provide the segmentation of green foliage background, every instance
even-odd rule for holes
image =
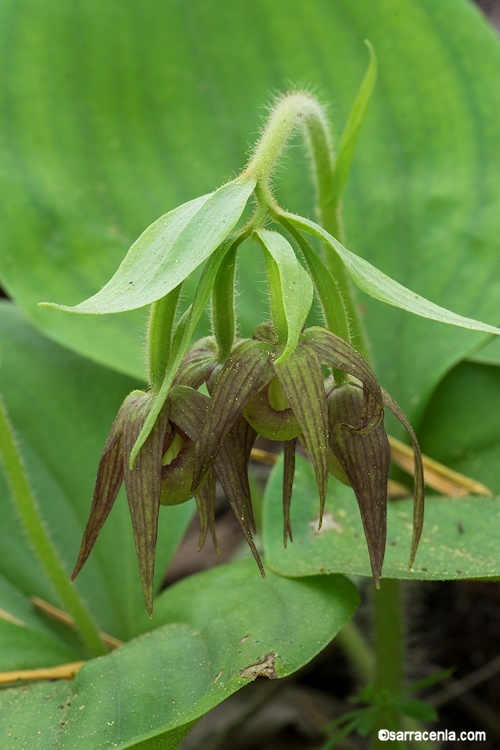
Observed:
[[[160,215],[234,177],[242,167],[274,94],[290,86],[306,86],[329,104],[334,134],[339,136],[367,64],[365,37],[375,46],[380,76],[345,193],[344,212],[347,246],[416,292],[461,314],[499,324],[500,136],[499,41],[467,0],[308,0],[189,0],[80,0],[1,0],[0,11],[0,185],[0,281],[14,302],[0,306],[0,387],[48,527],[69,572],[73,564],[87,511],[98,458],[116,408],[127,391],[142,384],[145,311],[102,317],[78,317],[36,307],[43,299],[74,305],[102,287],[141,231]],[[324,577],[298,553],[304,579],[276,563],[276,547],[267,549],[274,573],[265,585],[248,563],[213,570],[202,579],[204,597],[179,614],[175,607],[197,582],[186,581],[159,599],[152,632],[114,654],[89,663],[75,682],[14,688],[0,695],[2,748],[18,748],[37,731],[38,747],[97,748],[110,745],[125,749],[164,733],[165,747],[173,747],[196,718],[243,683],[238,671],[275,650],[282,656],[282,675],[295,670],[323,647],[355,610],[356,594],[345,578]],[[500,491],[498,420],[499,347],[485,336],[422,320],[360,296],[374,364],[383,386],[399,400],[418,430],[424,450]],[[58,603],[22,536],[8,491],[0,476],[0,607],[26,623],[29,631],[0,619],[0,669],[56,664],[82,657],[78,640],[33,612],[28,598],[35,594]],[[77,585],[102,628],[127,640],[150,628],[144,620],[127,510],[121,501]],[[292,632],[307,600],[311,614],[297,648],[271,619],[260,643],[240,654],[234,648],[245,609],[237,601],[226,611],[232,646],[202,637],[216,613],[224,614],[232,576],[242,576],[253,627],[264,627],[267,590],[279,591]],[[314,215],[312,185],[304,152],[295,144],[275,178],[280,201],[287,208]],[[252,245],[239,260],[239,307],[242,333],[249,333],[265,309],[263,272]],[[171,654],[184,647],[176,638],[187,637],[194,660],[207,668],[196,684],[188,655],[175,675],[200,691],[196,700],[184,695],[177,710],[154,681],[173,665]],[[175,549],[192,512],[190,507],[163,512],[158,567],[160,573]],[[498,539],[498,520],[489,501],[475,500],[464,510],[481,533]],[[119,723],[118,712],[133,703],[150,688],[154,719],[148,725],[132,711],[130,721]],[[86,691],[90,689],[102,717],[84,724]],[[222,665],[229,672],[226,687],[218,693],[211,684]],[[116,682],[127,662],[138,679]],[[432,577],[454,577],[434,559]],[[481,574],[499,575],[494,554]],[[390,573],[396,576],[407,553],[404,546]],[[61,725],[59,706],[72,699]],[[147,667],[162,648],[166,659]],[[360,557],[353,566],[359,572],[365,561]],[[298,485],[293,504],[302,504]],[[461,541],[467,551],[467,523]]]

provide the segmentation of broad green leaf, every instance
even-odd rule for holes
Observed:
[[[0,242],[0,274],[5,287],[47,334],[90,357],[136,375],[143,372],[142,312],[101,318],[63,314],[37,307],[44,298],[74,304],[94,293],[112,276],[133,240],[160,215],[227,180],[243,167],[247,149],[261,122],[262,108],[269,91],[280,91],[306,80],[329,106],[334,137],[340,137],[367,64],[363,39],[370,39],[378,58],[378,77],[342,201],[348,247],[406,286],[463,315],[497,323],[500,276],[496,238],[500,235],[499,185],[500,95],[496,72],[500,64],[500,42],[477,10],[466,0],[335,0],[254,0],[219,0],[217,14],[202,0],[135,3],[130,0],[86,0],[75,9],[72,3],[5,0],[0,9],[1,51],[0,189],[4,198]],[[477,345],[478,335],[439,326],[367,300],[363,302],[377,372],[411,418],[421,410],[434,386],[450,367]],[[291,211],[312,215],[314,201],[304,156],[294,145],[274,179],[280,203]],[[242,334],[249,335],[266,306],[254,291],[263,274],[253,252],[241,253],[238,309]]]
[[[210,194],[191,201],[156,220],[135,242],[113,277],[102,289],[89,299],[73,307],[51,303],[42,303],[46,307],[52,307],[69,312],[95,314],[123,312],[142,307],[163,297],[178,286],[204,261],[216,250],[238,221],[255,186],[252,180],[246,178],[232,181]]]
[[[76,661],[80,658],[77,650],[73,650],[61,640],[56,639],[55,635],[50,635],[31,628],[0,619],[1,665],[1,671],[43,668]]]
[[[486,364],[500,365],[500,340],[495,337],[486,343],[476,351],[475,351],[467,358],[471,361]]]
[[[82,750],[114,747],[124,749],[192,722],[259,675],[282,678],[299,669],[325,647],[352,616],[358,604],[358,595],[354,585],[342,576],[314,577],[297,581],[270,574],[265,581],[261,579],[253,561],[247,560],[193,576],[172,587],[157,600],[156,616],[167,624],[148,633],[107,656],[87,663],[70,686],[43,684],[3,691],[0,722],[5,750],[14,750],[38,736],[38,746],[47,749],[55,743],[63,750]],[[156,624],[144,618],[143,628],[153,629]],[[56,693],[60,701],[52,702],[48,697]],[[9,740],[5,730],[10,730],[16,739]]]
[[[2,358],[0,370],[0,391],[7,407],[44,520],[69,576],[76,560],[89,510],[99,458],[115,415],[124,397],[138,383],[94,364],[51,342],[39,334],[11,304],[5,302],[0,305],[0,339],[2,343]],[[123,492],[118,499],[90,558],[75,584],[103,630],[123,640],[135,634],[137,613],[144,607],[127,503]],[[57,604],[53,591],[26,542],[0,468],[0,545],[2,549],[0,574],[25,596],[35,595]],[[189,505],[165,510],[161,513],[157,562],[157,586],[193,512]],[[8,609],[0,597],[0,608]]]
[[[0,577],[0,671],[6,671],[50,666],[79,660],[81,656],[71,638],[65,638],[65,633],[51,627],[46,618],[37,613],[28,597],[24,596],[16,586],[8,582],[4,577]]]
[[[382,572],[381,587],[385,578],[431,580],[451,580],[500,577],[500,564],[498,556],[498,539],[500,532],[500,498],[471,497],[465,498],[453,498],[429,496],[426,500],[424,529],[413,567],[408,570],[412,533],[412,500],[389,501],[387,512],[387,548]],[[265,494],[263,542],[268,566],[281,575],[296,577],[318,574],[341,573],[371,577],[371,569],[361,521],[352,490],[331,479],[327,496],[322,529],[318,532],[319,499],[313,469],[304,459],[297,457],[295,478],[291,507],[291,520],[294,541],[284,549],[282,545],[281,480],[282,469],[281,460],[274,469]]]
[[[416,315],[443,323],[485,333],[500,335],[500,328],[469,318],[460,315],[441,307],[413,292],[394,280],[362,258],[349,251],[329,233],[317,224],[303,217],[285,214],[284,218],[298,228],[307,231],[323,241],[328,248],[340,257],[354,282],[360,289],[375,299],[410,312]]]
[[[298,260],[290,243],[279,233],[261,229],[255,233],[265,249],[275,263],[278,269],[280,284],[280,289],[275,291],[280,294],[287,327],[287,340],[285,349],[275,363],[277,364],[285,360],[295,348],[311,307],[313,299],[313,287],[311,279]]]
[[[423,451],[453,469],[481,481],[494,493],[500,493],[500,434],[499,425],[500,403],[500,367],[494,365],[463,362],[450,372],[435,391],[423,418],[419,436]]]

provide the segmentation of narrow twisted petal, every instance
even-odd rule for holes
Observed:
[[[128,404],[123,427],[123,446],[124,478],[141,578],[148,614],[152,615],[155,556],[161,489],[161,478],[163,447],[168,418],[168,401],[161,411],[150,434],[139,452],[132,469],[128,466],[130,454],[145,421],[154,403],[154,399],[147,393]]]
[[[375,586],[379,586],[386,544],[386,520],[387,488],[390,460],[390,447],[383,423],[366,433],[352,428],[359,420],[363,402],[361,390],[355,386],[347,384],[333,390],[328,397],[328,410],[330,426],[329,446],[344,470],[354,491],[358,504],[366,538]]]
[[[255,530],[255,522],[252,509],[250,489],[248,479],[248,465],[251,449],[256,438],[256,433],[241,415],[220,445],[220,450],[214,462],[214,468],[226,496],[233,510],[263,577],[265,577],[265,572],[252,535],[252,529]]]
[[[292,410],[302,430],[302,440],[314,467],[320,498],[320,527],[324,507],[329,473],[328,466],[328,419],[327,406],[324,388],[324,381],[318,356],[312,348],[302,343],[294,351],[284,362],[275,365],[275,371]]]
[[[87,559],[104,524],[114,504],[123,479],[122,434],[124,419],[128,406],[129,401],[134,400],[140,392],[133,392],[125,400],[118,412],[105,445],[99,464],[97,477],[88,521],[84,533],[79,554],[71,579],[74,580]]]
[[[288,538],[293,542],[291,522],[290,521],[290,509],[295,468],[295,463],[296,439],[284,442],[284,461],[283,484],[283,499],[284,535],[283,542],[286,549]]]
[[[322,364],[339,369],[355,377],[363,383],[363,402],[361,410],[358,416],[358,424],[353,426],[358,431],[368,432],[379,424],[383,418],[383,411],[384,403],[380,386],[375,375],[363,357],[347,342],[332,332],[320,327],[311,327],[302,333],[301,340],[313,348]]]
[[[233,428],[225,442],[225,446],[228,446],[231,450],[231,441],[233,436],[239,444],[241,441],[242,451],[241,461],[245,468],[245,476],[248,477],[248,473],[251,454],[257,437],[257,433],[249,423],[241,415],[237,420]],[[247,480],[248,493],[244,496],[248,501],[245,508],[251,529],[256,533],[257,529],[252,507],[250,487]]]
[[[206,479],[196,494],[196,501],[200,524],[200,534],[198,550],[201,550],[205,543],[208,530],[210,530],[214,547],[217,553],[221,554],[216,536],[215,521],[215,509],[216,477],[213,468],[207,472]]]
[[[251,533],[255,528],[248,477],[248,465],[251,451],[257,434],[240,414],[235,421],[231,429],[219,446],[219,450],[213,462],[213,467],[259,567],[263,576],[263,567]],[[185,386],[177,386],[172,391],[170,397],[170,417],[194,442],[202,439],[202,427],[209,400],[206,396]],[[200,518],[202,529],[201,541],[205,540],[206,530],[205,513],[209,524],[211,519],[207,498],[209,489],[204,494],[204,487],[210,480],[211,468],[208,468],[208,479],[200,487],[196,494],[201,497],[197,505],[203,504]]]
[[[404,413],[399,406],[389,394],[384,390],[382,390],[385,405],[389,408],[405,428],[409,435],[412,443],[414,454],[414,505],[412,542],[409,563],[408,567],[411,568],[413,564],[422,532],[423,527],[425,495],[424,474],[422,456],[416,436]]]
[[[215,459],[222,443],[238,417],[252,396],[266,386],[272,378],[274,373],[270,357],[270,346],[260,341],[245,341],[235,347],[221,370],[211,397],[197,445],[193,483],[193,492],[199,486],[205,474]]]
[[[170,409],[170,419],[175,424],[188,436],[194,446],[199,436],[208,404],[208,398],[187,385],[177,385],[172,390],[169,397]],[[211,468],[207,473],[206,479],[199,488],[195,496],[200,524],[200,530],[199,549],[203,548],[209,528],[210,529],[215,549],[219,552],[215,529],[215,474]],[[192,482],[192,474],[191,472],[190,489]],[[193,468],[194,466],[194,454],[193,456]]]

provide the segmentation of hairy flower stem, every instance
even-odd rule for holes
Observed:
[[[104,654],[107,650],[102,641],[95,623],[78,593],[77,589],[72,585],[56,550],[42,521],[34,494],[29,484],[22,458],[14,437],[14,432],[3,403],[0,399],[0,457],[3,463],[7,480],[26,535],[41,565],[55,589],[65,610],[72,618],[90,657],[94,657]]]
[[[340,214],[340,191],[338,187],[342,180],[336,172],[336,165],[327,120],[320,104],[309,94],[297,92],[286,95],[277,102],[247,167],[258,180],[257,196],[279,215],[279,210],[273,198],[270,183],[271,174],[287,142],[298,129],[304,130],[312,162],[319,220],[324,228],[343,243],[344,235]],[[375,678],[379,689],[397,690],[401,688],[404,655],[403,636],[403,612],[398,581],[384,580],[380,590],[373,593],[373,612],[376,648],[375,665]],[[353,289],[340,258],[331,251],[327,257],[327,267],[339,288],[334,291],[334,297],[342,296],[344,309],[336,311],[337,316],[345,313],[346,321],[342,331],[334,331],[344,335],[348,332],[348,340],[366,359],[368,348],[355,301]],[[358,654],[353,654],[357,668],[367,672],[371,671],[370,656],[361,649]],[[373,86],[376,67],[371,65],[362,88]],[[357,652],[357,646],[348,640],[352,634],[348,630],[344,635],[346,651]],[[362,109],[363,90],[361,91],[356,104]],[[398,717],[388,716],[387,721],[396,721]],[[350,123],[351,131],[360,126]],[[374,747],[379,745],[375,733]],[[333,312],[328,322],[331,326],[333,319]]]
[[[311,159],[316,192],[316,198],[319,221],[325,229],[343,242],[340,215],[340,202],[335,190],[335,158],[327,119],[319,102],[311,94],[300,92],[292,92],[278,100],[268,120],[263,133],[245,170],[258,179],[257,194],[271,207],[275,204],[270,185],[270,178],[281,154],[290,138],[299,130],[304,131]],[[366,350],[362,329],[351,283],[345,271],[342,261],[333,253],[328,253],[326,265],[344,294],[350,342],[364,355]]]

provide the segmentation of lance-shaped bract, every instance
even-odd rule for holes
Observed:
[[[163,408],[132,469],[128,468],[130,452],[154,401],[150,395],[141,391],[134,391],[124,401],[113,424],[101,458],[89,517],[72,577],[74,579],[87,559],[115,501],[121,485],[124,480],[132,522],[134,538],[142,584],[147,608],[151,616],[152,610],[154,567],[161,489],[161,464],[168,418],[168,406]]]
[[[238,222],[255,187],[255,180],[246,174],[227,183],[214,192],[190,201],[176,208],[158,219],[148,227],[132,246],[114,275],[102,289],[88,299],[73,307],[51,303],[41,303],[42,306],[52,307],[73,313],[94,314],[116,313],[139,308],[162,298],[184,281],[197,267],[211,256],[224,241]]]

